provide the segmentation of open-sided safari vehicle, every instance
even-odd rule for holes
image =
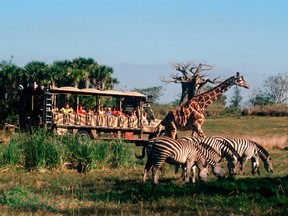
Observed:
[[[153,135],[160,121],[155,118],[149,104],[149,97],[137,92],[125,92],[110,90],[106,90],[102,91],[90,88],[84,89],[80,89],[72,87],[53,87],[46,89],[39,87],[35,85],[20,89],[20,129],[27,129],[32,130],[36,127],[45,127],[50,130],[59,135],[67,133],[77,134],[82,137],[88,137],[96,139],[122,139],[130,142],[134,142],[137,145],[144,145]],[[102,113],[103,107],[114,107],[114,113]],[[73,110],[69,113],[62,109],[68,103]],[[77,112],[80,107],[80,104],[84,105],[86,110],[81,112]]]

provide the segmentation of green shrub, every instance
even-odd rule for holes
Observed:
[[[55,168],[60,164],[60,160],[61,156],[60,154],[59,145],[55,140],[54,136],[43,129],[42,129],[35,131],[29,138],[29,135],[26,135],[26,138],[23,144],[23,149],[25,161],[24,163],[24,167],[29,170],[37,168]]]
[[[34,196],[31,195],[30,192],[20,186],[18,186],[14,188],[9,189],[11,190],[4,191],[2,190],[0,194],[0,203],[3,205],[7,205],[15,207],[20,207],[28,204],[26,203],[34,203],[38,202],[38,198]]]
[[[70,165],[71,168],[76,169],[80,172],[85,172],[92,167],[91,166],[93,160],[93,156],[94,148],[90,140],[86,139],[80,139],[79,140],[77,136],[69,135],[65,135],[62,140],[62,143],[65,150],[65,153],[67,161]]]
[[[7,123],[13,124],[17,124],[19,121],[19,116],[17,115],[9,115],[6,120]]]
[[[112,168],[116,168],[126,166],[131,166],[132,162],[133,162],[132,155],[134,156],[134,155],[131,150],[126,147],[124,141],[122,140],[116,140],[111,143],[111,151],[112,155],[110,159],[111,166]]]
[[[41,168],[48,168],[46,169],[58,168],[65,165],[69,168],[76,169],[80,172],[85,172],[92,169],[107,167],[117,168],[125,166],[131,167],[137,163],[131,148],[128,148],[133,144],[126,144],[123,140],[103,141],[79,139],[73,135],[56,136],[42,129],[34,130],[33,134],[21,133],[13,139],[9,145],[2,149],[2,153],[0,153],[0,163],[2,166],[19,167],[23,167],[28,170],[31,170]]]
[[[1,161],[1,165],[4,166],[15,167],[22,164],[22,153],[21,144],[18,139],[13,139],[10,143],[9,145],[5,145],[5,148],[2,149],[3,155],[2,153]]]
[[[93,161],[91,165],[92,167],[90,168],[100,168],[105,166],[108,161],[107,162],[108,155],[109,157],[110,148],[110,144],[107,142],[100,141],[95,143],[94,142],[93,155]]]
[[[85,172],[89,169],[90,169],[92,161],[93,155],[93,149],[89,143],[87,142],[82,142],[84,143],[79,143],[78,147],[74,153],[73,157],[76,159],[77,163],[77,168],[78,172]]]

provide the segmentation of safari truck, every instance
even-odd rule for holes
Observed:
[[[160,121],[154,115],[149,103],[149,97],[143,94],[136,92],[126,92],[111,90],[105,90],[103,91],[92,88],[81,89],[73,87],[59,87],[42,88],[34,83],[34,85],[27,87],[22,87],[19,89],[20,99],[19,125],[21,130],[29,129],[31,132],[36,127],[44,127],[56,134],[61,135],[67,133],[72,133],[82,137],[97,139],[122,139],[126,141],[132,142],[138,145],[145,145],[153,135]],[[101,113],[100,111],[105,107],[114,107],[115,110],[118,110],[118,114]],[[67,113],[60,110],[68,103],[74,111]],[[81,103],[85,108],[85,113],[76,111],[80,108]],[[143,119],[144,114],[147,114],[147,119]],[[136,113],[132,114],[133,109]]]

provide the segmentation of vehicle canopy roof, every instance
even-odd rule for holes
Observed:
[[[90,95],[109,96],[130,97],[136,97],[142,100],[146,100],[147,96],[138,92],[126,92],[111,90],[98,90],[93,88],[89,88],[81,89],[73,87],[67,86],[63,87],[52,87],[50,88],[50,92],[53,93],[65,94],[74,93],[80,95]]]

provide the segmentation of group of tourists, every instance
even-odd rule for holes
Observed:
[[[96,105],[92,110],[86,110],[84,105],[82,104],[79,105],[77,110],[75,112],[74,110],[67,102],[59,111],[57,107],[53,108],[54,112],[59,112],[65,114],[86,114],[103,115],[119,117],[119,116],[130,117],[138,117],[139,115],[136,108],[135,108],[130,112],[123,111],[123,110],[121,107],[119,110],[115,107],[111,108],[112,107],[101,106],[99,109]],[[146,125],[149,125],[149,121],[147,117],[147,114],[144,110],[142,113],[141,120],[142,118],[142,123]]]
[[[65,106],[60,109],[60,112],[64,114],[87,114],[103,115],[114,116],[138,116],[136,108],[135,108],[130,112],[123,112],[122,108],[121,107],[118,111],[116,107],[110,108],[112,107],[101,106],[99,110],[96,105],[93,109],[94,110],[86,110],[83,104],[80,104],[76,112],[74,110],[67,102],[65,105]],[[57,112],[59,111],[57,107],[56,108],[55,106],[54,111]],[[146,113],[143,115],[146,116]]]

